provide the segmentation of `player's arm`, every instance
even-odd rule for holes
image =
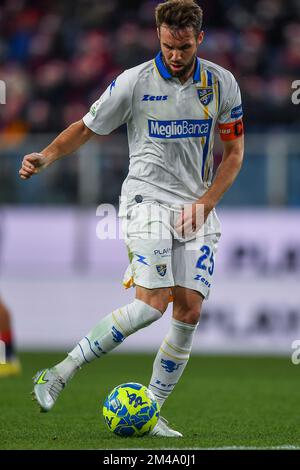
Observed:
[[[204,221],[210,212],[218,203],[226,192],[234,182],[241,168],[244,152],[244,138],[243,111],[241,101],[241,96],[238,84],[231,73],[226,73],[221,80],[221,100],[220,111],[218,117],[218,126],[221,140],[223,144],[223,153],[222,160],[219,166],[212,184],[206,193],[200,197],[197,203],[204,205]]]
[[[243,112],[241,102],[241,97],[239,87],[235,79],[232,74],[226,73],[223,77],[221,91],[221,102],[220,111],[218,117],[218,124],[220,135],[223,145],[223,154],[222,159],[210,188],[197,200],[191,205],[191,209],[187,214],[181,213],[177,221],[175,227],[179,233],[188,232],[190,228],[199,229],[206,220],[209,214],[218,203],[224,194],[234,182],[240,170],[242,164],[244,152],[244,145]]]
[[[19,172],[21,179],[27,179],[39,172],[55,161],[75,151],[95,134],[102,135],[107,135],[124,123],[127,122],[131,114],[132,90],[132,84],[129,78],[129,74],[126,70],[112,82],[101,96],[91,107],[89,112],[79,121],[74,123],[61,133],[52,143],[39,153],[35,153],[25,156],[22,163],[22,167]]]
[[[221,99],[220,112],[218,118],[218,126],[221,140],[223,144],[223,153],[222,160],[219,166],[212,184],[206,193],[199,199],[198,203],[204,204],[204,216],[205,220],[210,211],[215,207],[226,192],[234,182],[240,170],[242,164],[244,152],[244,138],[243,111],[241,101],[241,96],[238,84],[232,74],[226,73],[223,78],[221,89]]]
[[[242,165],[244,153],[244,135],[242,134],[238,137],[231,140],[223,140],[223,153],[222,160],[218,168],[213,182],[211,186],[208,190],[197,202],[204,205],[204,215],[205,219],[211,210],[216,206],[223,196],[233,183],[237,177]]]
[[[224,148],[222,160],[219,166],[214,180],[211,186],[206,193],[201,196],[196,202],[191,205],[191,210],[182,212],[177,221],[176,220],[175,229],[181,234],[188,233],[192,230],[199,229],[206,220],[210,212],[217,204],[227,190],[228,190],[235,180],[241,168],[243,159],[244,149],[244,137],[242,133],[242,128],[240,128],[241,136],[236,136],[232,139],[223,141]]]
[[[19,174],[22,179],[28,179],[35,174],[39,173],[43,169],[47,167],[55,161],[73,152],[90,139],[95,133],[84,124],[83,119],[72,124],[60,134],[43,150],[39,153],[32,153],[24,156],[21,169],[19,170]]]

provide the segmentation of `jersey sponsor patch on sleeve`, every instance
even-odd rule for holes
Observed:
[[[226,141],[228,141],[236,139],[240,137],[244,132],[244,128],[242,119],[239,120],[232,123],[229,123],[219,124],[219,131],[221,140]]]
[[[95,117],[98,109],[101,104],[103,100],[103,97],[101,97],[95,102],[94,102],[90,108],[89,112],[90,112],[93,117]]]
[[[231,118],[234,119],[238,119],[242,117],[243,116],[243,112],[242,105],[240,105],[236,107],[231,110]]]

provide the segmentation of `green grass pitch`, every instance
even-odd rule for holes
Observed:
[[[270,448],[280,446],[300,446],[299,417],[300,367],[292,364],[290,358],[192,356],[180,382],[164,406],[162,415],[167,418],[172,426],[184,434],[183,439],[154,438],[120,438],[110,433],[106,427],[102,415],[102,404],[109,391],[118,384],[131,381],[147,384],[151,373],[154,355],[139,354],[113,354],[88,365],[77,374],[63,392],[53,410],[48,413],[40,413],[36,403],[31,401],[32,377],[37,370],[54,364],[63,359],[64,355],[55,353],[23,353],[21,357],[23,369],[22,376],[0,379],[0,449],[128,449],[132,448],[161,449],[171,449],[236,447],[255,447]]]

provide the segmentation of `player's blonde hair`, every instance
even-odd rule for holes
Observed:
[[[163,23],[170,27],[175,33],[179,30],[187,28],[193,28],[196,36],[197,37],[201,31],[203,19],[203,9],[193,0],[168,0],[163,3],[158,4],[155,10],[156,23],[159,30]]]

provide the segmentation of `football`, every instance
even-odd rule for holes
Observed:
[[[152,392],[144,385],[137,383],[124,383],[114,388],[109,394],[104,402],[103,411],[103,415],[107,426],[110,431],[118,435],[127,437],[132,436],[143,436],[148,434],[155,426],[159,418],[159,406]]]

